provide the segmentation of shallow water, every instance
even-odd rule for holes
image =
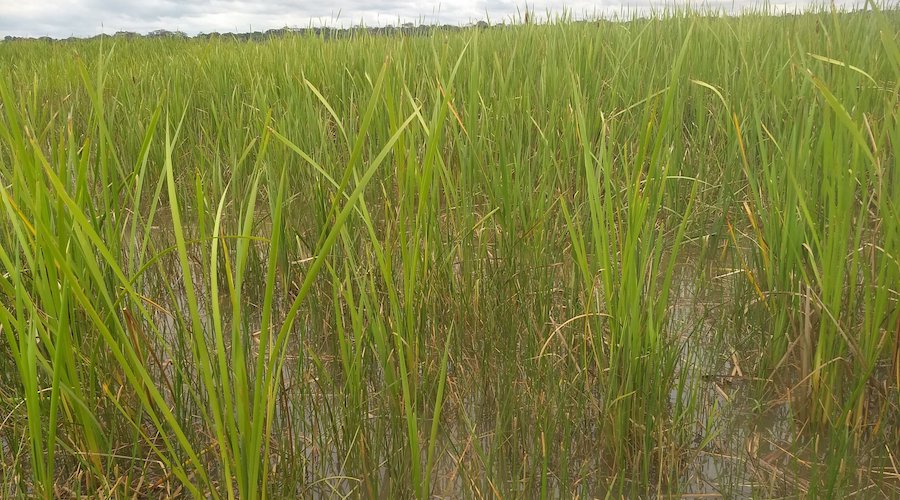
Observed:
[[[669,310],[669,339],[679,346],[676,372],[687,389],[680,396],[676,388],[669,393],[670,406],[694,404],[693,442],[683,450],[676,492],[691,498],[749,498],[809,491],[809,460],[798,457],[807,448],[797,449],[803,437],[789,397],[784,397],[784,380],[778,386],[752,377],[754,350],[745,350],[747,332],[735,330],[730,311],[741,298],[744,274],[728,266],[699,261],[697,252],[687,251],[673,281]],[[338,356],[328,353],[328,342],[303,318],[298,320],[281,377],[283,404],[276,405],[277,432],[294,435],[291,453],[303,456],[304,489],[296,493],[318,499],[364,491],[363,478],[349,470],[347,463],[357,453],[342,441],[349,437],[354,444],[358,438],[333,425],[349,421],[346,395],[341,392],[345,379]],[[433,497],[455,498],[459,492],[495,488],[528,496],[534,493],[511,479],[495,484],[481,473],[483,464],[476,450],[496,449],[498,421],[496,396],[478,385],[478,374],[467,373],[468,364],[451,358],[445,407],[440,428],[431,489]],[[576,481],[576,491],[586,495],[602,494],[611,474],[601,458],[591,453],[592,443],[604,441],[597,423],[581,422],[571,428],[581,442],[569,458],[570,478]],[[364,382],[371,395],[365,415],[369,428],[388,433],[404,430],[403,416],[391,413],[379,392],[385,382],[375,369]],[[173,342],[181,327],[172,312],[153,311],[153,318],[163,344]],[[172,310],[188,311],[174,254],[164,266],[174,291]],[[244,332],[259,332],[257,293],[251,289],[246,295]],[[203,266],[195,262],[191,272],[201,303],[209,303],[208,285]],[[501,429],[522,440],[521,449],[541,449],[540,437],[527,430]],[[376,465],[379,487],[388,487],[398,464],[388,457],[383,465]],[[426,456],[429,419],[420,418],[421,457]],[[553,496],[561,496],[559,470],[550,470],[549,488]],[[860,488],[875,491],[878,477],[859,475]],[[161,284],[150,278],[144,285],[151,296],[160,294]],[[389,448],[402,444],[406,437],[382,435]],[[166,359],[164,374],[171,379],[176,375],[175,360]],[[272,462],[276,474],[283,458],[273,449]],[[223,287],[220,306],[224,313],[231,310]],[[203,309],[201,321],[206,331],[211,332],[209,315]],[[323,381],[315,363],[321,363],[331,380]],[[230,344],[230,323],[225,316],[226,344]],[[182,404],[190,404],[190,393],[183,393]],[[676,493],[663,486],[659,494]],[[524,474],[532,477],[541,471],[531,470]],[[524,463],[532,464],[535,459],[524,456]],[[314,360],[309,354],[310,348],[318,352]],[[277,300],[277,311],[287,307]],[[255,343],[250,356],[259,350]]]

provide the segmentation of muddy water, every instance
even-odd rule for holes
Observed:
[[[747,349],[745,325],[731,320],[739,303],[747,298],[741,286],[746,285],[742,272],[727,266],[702,263],[688,251],[674,279],[669,312],[669,337],[680,345],[677,370],[687,388],[681,395],[674,389],[670,395],[670,405],[694,405],[694,442],[685,450],[677,492],[695,498],[742,498],[801,493],[809,489],[810,461],[798,456],[804,451],[797,446],[802,436],[790,402],[783,391],[771,390],[772,384],[752,377],[756,353]],[[324,498],[362,490],[361,478],[351,477],[345,466],[352,451],[337,445],[345,430],[333,429],[332,422],[344,422],[344,395],[334,391],[343,384],[338,359],[320,353],[315,361],[307,355],[310,339],[301,332],[310,327],[300,322],[282,376],[282,392],[290,402],[276,406],[276,422],[282,414],[289,416],[290,424],[279,424],[279,432],[295,435],[292,453],[303,455],[306,468],[304,483],[314,486],[301,492],[307,496]],[[457,385],[453,400],[448,397],[437,450],[432,492],[439,497],[451,497],[472,487],[473,481],[484,487],[483,478],[467,476],[467,470],[480,466],[475,449],[489,450],[494,444],[495,419],[478,389]],[[571,457],[584,492],[599,491],[608,474],[599,458],[587,456]],[[153,310],[162,345],[171,341],[181,327],[172,311]],[[173,255],[164,265],[174,293],[173,309],[186,310],[179,269]],[[386,414],[384,404],[370,400],[367,419],[395,419],[385,429],[403,429],[402,416]],[[192,277],[203,303],[208,303],[206,276],[198,258],[192,260]],[[322,382],[314,366],[318,361],[330,370],[333,386]],[[385,465],[380,468],[378,484],[388,485],[393,471]],[[164,287],[150,279],[145,283],[149,295],[158,294]],[[597,440],[595,428],[574,428],[588,440]],[[258,314],[252,314],[245,329],[259,331]],[[419,428],[423,443],[427,442],[428,419],[421,419]],[[375,394],[383,381],[368,381],[368,391]],[[860,488],[875,488],[871,478],[860,478]],[[166,377],[174,377],[174,360],[165,366]],[[221,311],[230,310],[223,287]],[[209,332],[210,318],[204,314],[201,323]],[[276,472],[280,461],[274,449],[272,459]],[[254,306],[256,298],[248,293],[246,305]],[[559,495],[558,484],[551,481],[550,488]],[[226,332],[230,332],[227,318],[223,318]],[[428,454],[424,444],[420,455]],[[503,491],[504,485],[493,485]]]

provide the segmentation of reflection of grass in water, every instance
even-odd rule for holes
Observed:
[[[67,45],[3,44],[0,57],[14,72],[1,84],[0,165],[4,217],[0,237],[0,315],[7,363],[1,365],[3,491],[11,495],[116,494],[224,496],[581,496],[719,492],[738,496],[896,494],[897,388],[896,341],[900,183],[894,165],[898,53],[891,12],[718,19],[690,14],[618,24],[567,23],[409,37],[366,37],[341,41],[292,36],[252,45],[231,41],[144,40],[76,43],[81,58],[71,58]]]

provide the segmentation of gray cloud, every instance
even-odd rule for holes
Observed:
[[[162,0],[152,1],[130,0],[0,0],[0,36],[50,36],[54,37],[85,36],[122,30],[144,33],[158,29],[180,30],[192,34],[203,32],[239,32],[283,27],[330,26],[348,26],[362,23],[369,26],[379,26],[409,22],[452,24],[466,24],[489,17],[493,23],[512,19],[523,11],[525,3],[515,0],[456,0],[451,2],[394,0],[336,0],[331,2],[310,0],[278,0],[263,2],[232,0]],[[577,18],[608,15],[630,9],[643,11],[667,6],[688,4],[689,0],[627,0],[571,1],[543,0],[528,2],[528,7],[542,19],[549,12],[556,16],[566,10]],[[689,4],[731,10],[762,4],[752,0],[706,0],[701,3],[694,1]],[[800,9],[818,0],[782,0],[769,3],[770,8],[783,11]],[[839,5],[850,6],[861,3],[857,0],[836,0]]]

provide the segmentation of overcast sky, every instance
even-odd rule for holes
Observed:
[[[144,33],[157,29],[180,30],[192,35],[201,32],[233,32],[260,31],[287,26],[293,27],[320,26],[347,26],[363,23],[369,26],[395,25],[405,22],[449,24],[465,24],[488,18],[493,22],[509,21],[526,4],[522,0],[460,0],[442,1],[382,0],[265,0],[257,1],[229,0],[0,0],[0,36],[49,36],[60,38],[71,36],[86,36],[123,30]],[[565,6],[576,17],[606,15],[626,8],[639,9],[676,3],[683,4],[688,0],[636,0],[562,1],[527,1],[530,9],[543,16],[545,12],[560,13]],[[753,0],[705,0],[707,5],[728,10],[738,9],[760,3]],[[773,0],[769,3],[776,9],[792,11],[816,0]],[[853,4],[857,0],[837,0],[838,3]]]

